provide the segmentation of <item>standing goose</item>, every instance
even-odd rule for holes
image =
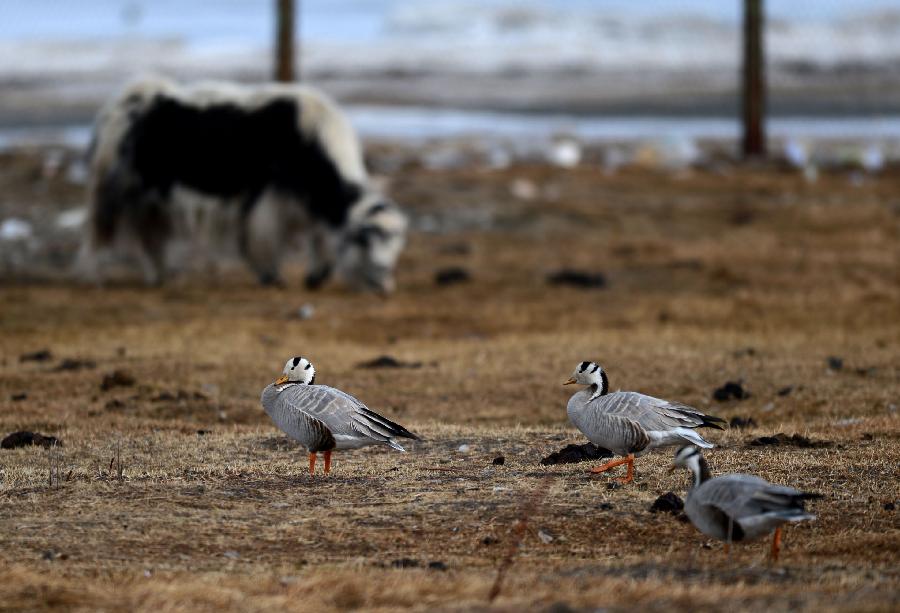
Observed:
[[[387,445],[401,452],[406,450],[394,439],[399,437],[418,440],[418,437],[401,426],[368,409],[363,403],[343,391],[324,385],[314,385],[315,369],[309,361],[302,357],[293,357],[286,362],[282,376],[262,391],[261,402],[266,412],[280,429],[308,449],[310,474],[314,474],[317,452],[324,451],[324,473],[329,474],[332,451],[336,449],[352,449],[375,444]]]
[[[684,510],[695,527],[706,535],[725,542],[726,553],[731,542],[754,539],[765,536],[774,531],[771,553],[772,561],[777,561],[781,543],[781,525],[787,522],[796,522],[815,519],[814,515],[807,513],[804,508],[804,500],[822,497],[817,494],[806,493],[791,487],[774,485],[757,476],[742,474],[731,474],[712,478],[706,460],[695,446],[689,445],[680,448],[676,453],[670,471],[678,467],[688,468],[693,474],[694,481],[687,495]]]
[[[700,427],[722,428],[723,419],[705,414],[691,407],[635,392],[608,392],[608,378],[603,369],[596,363],[584,361],[577,366],[573,374],[563,385],[580,384],[589,386],[574,394],[568,402],[567,411],[570,421],[593,443],[623,457],[594,468],[591,472],[600,473],[622,464],[628,464],[626,477],[618,480],[623,484],[632,482],[634,458],[656,448],[693,443],[705,448],[714,447],[693,430]]]

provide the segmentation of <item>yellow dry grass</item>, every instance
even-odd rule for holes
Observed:
[[[641,170],[605,178],[594,172],[520,166],[500,172],[406,170],[395,193],[419,215],[451,220],[489,215],[488,228],[414,235],[400,266],[400,291],[387,301],[330,288],[318,294],[257,288],[243,271],[218,279],[182,279],[159,291],[121,284],[103,290],[66,284],[8,283],[0,295],[0,434],[23,429],[59,436],[66,446],[51,452],[37,448],[0,451],[0,609],[132,610],[502,610],[582,608],[896,610],[900,536],[894,505],[898,499],[900,372],[900,218],[895,199],[900,182],[890,177],[852,186],[845,175],[825,176],[816,186],[772,171],[734,171],[677,178]],[[688,476],[667,474],[668,452],[639,458],[635,485],[608,490],[606,477],[587,475],[588,464],[543,467],[540,458],[581,437],[566,423],[564,380],[582,359],[596,359],[610,371],[611,385],[683,401],[724,417],[754,417],[756,427],[709,434],[719,447],[707,455],[715,472],[744,471],[825,495],[811,505],[819,520],[787,529],[782,564],[767,565],[764,542],[737,546],[729,558],[689,525],[647,509],[665,491],[683,492]],[[295,353],[315,362],[319,381],[345,389],[425,437],[404,455],[383,448],[336,454],[333,476],[309,478],[304,455],[274,429],[258,404],[258,393]],[[604,271],[610,287],[596,291],[548,287],[543,275],[562,266]],[[534,509],[498,600],[488,605],[487,595],[510,545],[512,526],[530,504]],[[832,443],[822,448],[749,447],[748,440],[780,431]],[[423,364],[417,369],[357,370],[354,365],[382,354]],[[467,284],[436,288],[432,274],[444,266],[465,266],[474,278]],[[714,403],[712,389],[740,378],[753,395],[741,402]],[[531,180],[543,190],[536,201],[515,200],[508,189],[513,179]],[[100,390],[102,376],[118,368],[135,375],[136,386]],[[94,369],[54,372],[61,358],[93,359]],[[55,354],[51,363],[19,362],[18,355],[46,347]],[[315,305],[313,318],[302,322],[292,314],[305,301]],[[831,355],[844,358],[841,371],[825,365]],[[59,466],[60,482],[48,483],[50,466]],[[296,287],[299,269],[287,275]]]

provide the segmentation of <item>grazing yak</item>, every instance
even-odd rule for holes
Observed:
[[[129,86],[103,109],[97,118],[90,153],[90,215],[80,261],[84,273],[100,280],[99,253],[117,245],[136,247],[148,284],[163,282],[170,243],[180,236],[195,245],[226,236],[236,246],[263,284],[280,283],[279,264],[286,243],[301,234],[306,240],[310,259],[305,280],[308,288],[318,287],[334,272],[351,286],[389,293],[394,288],[393,269],[405,242],[406,218],[397,206],[378,192],[367,175],[359,142],[347,119],[326,96],[312,88],[290,84],[270,84],[253,87],[211,82],[187,88],[162,79],[145,79]]]

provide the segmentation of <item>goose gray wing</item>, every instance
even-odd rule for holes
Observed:
[[[293,386],[280,392],[271,384],[263,392],[261,399],[264,408],[276,425],[289,436],[306,447],[309,452],[327,451],[336,447],[336,441],[332,432],[327,424],[322,420],[310,414],[303,409],[304,402],[298,402],[298,395],[284,393],[297,386]]]
[[[663,432],[681,428],[711,427],[721,429],[720,423],[724,423],[723,419],[705,414],[684,404],[664,400],[636,392],[615,392],[598,397],[589,404],[597,404],[599,409],[608,414],[625,416],[637,422],[647,431]]]
[[[420,440],[418,436],[410,432],[406,428],[371,410],[363,403],[351,395],[338,389],[325,386],[314,386],[323,388],[335,397],[334,402],[346,408],[349,415],[351,428],[356,432],[385,443],[402,450],[400,446],[391,440],[398,437]]]
[[[596,402],[591,402],[576,411],[570,411],[569,415],[573,424],[594,444],[610,450],[619,455],[626,455],[640,452],[650,444],[650,438],[643,428],[635,421],[623,415],[611,415],[602,410]]]
[[[804,501],[817,495],[806,493],[791,487],[772,484],[757,476],[742,474],[732,474],[708,480],[691,492],[689,505],[694,508],[708,521],[713,520],[720,523],[719,529],[726,530],[729,518],[736,526],[732,526],[733,540],[756,537],[769,532],[774,528],[787,521],[800,521],[815,518],[804,510]]]

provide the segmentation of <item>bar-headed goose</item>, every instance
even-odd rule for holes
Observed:
[[[791,487],[772,484],[759,477],[745,474],[731,474],[712,478],[706,460],[695,446],[687,445],[677,451],[670,471],[678,467],[688,468],[693,474],[693,483],[687,494],[684,511],[695,527],[706,535],[725,542],[726,553],[731,542],[751,540],[765,536],[774,531],[771,553],[773,561],[777,561],[781,543],[781,524],[816,519],[804,509],[804,500],[822,497],[817,494],[806,493]]]
[[[714,446],[698,435],[693,429],[703,427],[722,429],[723,419],[705,414],[684,404],[663,400],[636,392],[619,391],[609,394],[608,378],[604,370],[596,363],[584,361],[577,366],[573,374],[563,385],[582,384],[588,387],[574,394],[568,402],[567,411],[570,421],[594,444],[607,449],[622,457],[592,469],[594,473],[604,472],[622,464],[627,464],[627,475],[620,483],[630,483],[633,479],[634,458],[656,448],[693,443],[705,448]]]
[[[329,474],[332,450],[350,449],[379,444],[389,446],[400,451],[406,451],[395,439],[402,438],[418,440],[417,436],[398,424],[372,411],[354,397],[340,390],[324,385],[314,385],[315,369],[309,361],[302,357],[293,357],[286,362],[282,376],[262,391],[261,402],[266,412],[280,429],[308,449],[310,474],[314,474],[317,452],[324,451],[324,473]]]

